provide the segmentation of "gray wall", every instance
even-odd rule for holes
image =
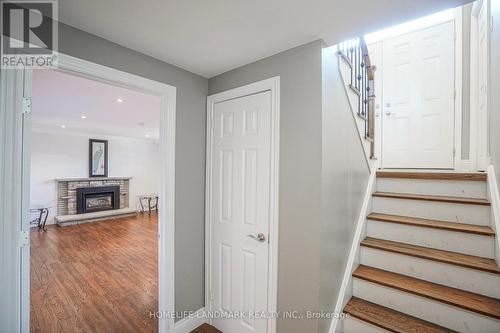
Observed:
[[[279,240],[278,309],[304,311],[318,309],[319,289],[319,242],[321,181],[321,41],[316,41],[250,64],[220,75],[209,80],[209,93],[212,94],[275,76],[281,76],[280,166]],[[279,319],[278,324],[278,332],[286,333],[301,332],[317,332],[317,322],[310,320],[287,320]]]
[[[278,287],[278,311],[332,311],[334,306],[365,188],[368,177],[368,170],[350,111],[347,107],[347,98],[341,95],[340,81],[331,81],[336,58],[322,58],[323,42],[318,40],[225,73],[209,80],[209,93],[212,94],[275,76],[281,76],[280,172],[280,217]],[[321,322],[317,320],[287,320],[280,318],[278,324],[278,333],[326,332],[331,321]]]
[[[175,302],[177,311],[189,310],[194,311],[204,307],[204,199],[205,177],[205,145],[206,101],[208,83],[207,79],[132,50],[66,25],[59,24],[59,51],[66,54],[175,86],[177,90],[176,141],[176,172],[175,239],[176,243],[175,248],[176,261],[175,268]]]
[[[499,96],[500,88],[500,17],[500,0],[491,0],[491,13],[495,21],[493,25],[493,29],[491,35],[491,43],[490,64],[491,68],[490,75],[490,81],[491,87],[489,88],[490,96],[490,106],[489,110],[490,114],[489,124],[490,142],[490,155],[493,161],[498,180],[500,177],[500,94]]]
[[[333,313],[338,295],[362,203],[370,173],[353,115],[338,68],[338,61],[333,48],[323,50],[322,72],[323,78],[323,104],[322,111],[323,115],[322,146],[322,215],[321,219],[320,310]],[[319,332],[324,333],[328,332],[331,320],[321,320]]]

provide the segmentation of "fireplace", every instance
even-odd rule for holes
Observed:
[[[77,214],[89,213],[107,210],[114,210],[120,208],[120,186],[99,186],[97,187],[89,187],[77,188],[76,192],[77,210]]]

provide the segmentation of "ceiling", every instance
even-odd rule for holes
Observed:
[[[128,137],[150,140],[159,140],[160,97],[154,96],[120,87],[56,71],[43,69],[34,71],[32,97],[32,123],[34,129],[52,131],[63,133],[78,133]],[[121,104],[116,100],[122,99]]]
[[[465,3],[470,0],[246,0],[150,0],[146,1],[128,0],[59,0],[59,19],[67,24],[206,77],[210,77],[291,48],[318,39],[324,39],[329,46],[345,39],[383,28]]]

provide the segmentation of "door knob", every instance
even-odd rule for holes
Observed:
[[[395,115],[395,113],[393,112],[387,111],[386,114],[388,116]]]
[[[266,239],[265,235],[263,233],[259,233],[256,235],[247,235],[247,237],[249,237],[255,240],[260,242],[264,242]]]

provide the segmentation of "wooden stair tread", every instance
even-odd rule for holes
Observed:
[[[353,296],[346,305],[343,311],[353,317],[389,331],[397,333],[415,333],[419,332],[434,333],[447,333],[456,332],[423,320],[382,306]]]
[[[448,251],[435,249],[414,245],[368,237],[361,241],[361,246],[363,246],[386,251],[440,262],[478,270],[500,275],[500,270],[495,261],[491,259]]]
[[[367,216],[367,219],[385,222],[401,224],[415,226],[431,228],[451,231],[468,233],[487,236],[494,236],[495,234],[494,230],[488,226],[484,226],[468,224],[448,222],[444,221],[426,219],[404,216],[376,213],[372,213]]]
[[[421,179],[444,180],[453,180],[476,181],[487,181],[487,173],[480,173],[476,172],[472,173],[454,172],[432,172],[410,171],[377,171],[377,178],[389,178],[412,179]]]
[[[469,198],[458,197],[429,195],[415,194],[398,193],[388,192],[377,192],[372,193],[374,197],[379,197],[401,199],[418,200],[440,202],[477,205],[489,206],[491,205],[489,201],[485,199]]]
[[[487,316],[500,319],[500,300],[485,296],[445,286],[403,275],[367,266],[361,265],[353,273],[354,277],[416,295],[444,303]]]

